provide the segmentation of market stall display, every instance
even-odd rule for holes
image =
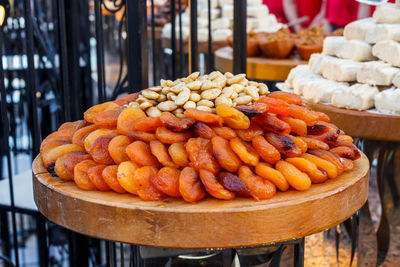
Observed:
[[[393,4],[383,4],[378,6],[372,18],[364,19],[350,23],[344,29],[344,37],[333,36],[325,38],[322,54],[313,54],[307,66],[298,66],[291,71],[285,83],[287,89],[291,89],[297,94],[302,95],[307,101],[330,104],[336,107],[363,111],[370,110],[385,114],[400,114],[400,107],[398,103],[400,96],[399,82],[400,78],[399,57],[400,45],[397,41],[400,30],[400,21],[396,20],[395,16],[388,19],[382,17],[383,10],[389,10],[394,14],[400,11],[399,7]]]

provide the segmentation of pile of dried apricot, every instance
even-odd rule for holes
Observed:
[[[360,152],[352,142],[352,138],[332,124],[327,115],[313,111],[303,105],[300,97],[291,93],[275,92],[262,96],[253,104],[232,106],[222,103],[215,107],[215,113],[188,107],[180,117],[168,112],[163,112],[157,117],[148,116],[140,107],[128,106],[139,97],[138,93],[127,96],[118,100],[97,105],[87,110],[84,115],[84,120],[65,123],[56,132],[51,134],[43,140],[40,151],[45,167],[52,168],[61,179],[74,180],[77,186],[84,190],[112,191],[136,195],[147,201],[160,200],[167,197],[182,198],[188,202],[196,202],[209,196],[219,199],[230,200],[236,197],[253,197],[256,201],[273,197],[277,190],[286,191],[292,188],[299,190],[306,190],[314,183],[321,183],[353,168],[353,160],[360,158]]]

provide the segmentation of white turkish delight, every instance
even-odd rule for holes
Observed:
[[[342,88],[337,90],[333,92],[331,100],[331,105],[341,108],[360,110],[366,110],[374,107],[374,101],[375,95],[379,93],[379,90],[375,87],[364,84],[355,84],[347,88]]]
[[[385,23],[392,24],[400,23],[400,9],[396,4],[390,3],[385,3],[378,5],[373,15],[374,20],[375,19],[376,23],[381,23],[381,24]]]
[[[312,80],[303,87],[302,94],[304,98],[305,99],[312,102],[317,103],[323,103],[330,102],[332,95],[336,90],[349,88],[348,83],[341,83],[324,79],[314,79],[316,80]]]
[[[398,88],[393,88],[395,87],[388,89],[381,92],[375,95],[375,106],[377,110],[384,113],[395,114],[400,114],[400,89]]]
[[[399,68],[392,67],[390,64],[379,61],[373,61],[364,63],[362,67],[357,74],[357,80],[359,83],[363,83],[371,85],[390,86],[394,77],[400,70]]]
[[[323,44],[323,49],[322,53],[325,55],[334,56],[336,56],[342,46],[346,41],[346,39],[342,36],[329,36],[325,38]]]
[[[345,26],[343,34],[346,39],[351,40],[360,40],[364,42],[367,31],[372,29],[377,26],[373,18],[364,18],[366,19],[361,19],[350,23]]]
[[[331,58],[329,59],[324,59],[321,66],[322,72],[322,76],[327,79],[336,81],[341,82],[351,82],[356,81],[357,73],[362,66],[362,63],[350,60],[344,59]]]
[[[373,46],[372,50],[372,54],[378,58],[384,61],[389,63],[394,66],[400,67],[400,44],[392,40],[383,40],[385,41],[380,41]]]
[[[337,55],[339,57],[344,59],[348,59],[356,61],[370,61],[376,58],[372,55],[372,49],[370,45],[362,41],[358,40],[346,40],[339,49]]]
[[[391,40],[400,41],[400,24],[377,24],[375,28],[372,29],[367,31],[365,37],[365,42],[372,44],[374,44],[380,41],[385,40]]]

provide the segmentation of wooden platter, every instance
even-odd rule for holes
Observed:
[[[228,42],[224,40],[225,41],[213,41],[212,44],[212,52],[214,52],[222,47],[228,46]],[[208,41],[199,41],[198,44],[198,52],[200,53],[207,54],[208,52]],[[171,48],[171,38],[161,37],[162,45],[163,48]],[[183,43],[184,53],[188,53],[189,45],[187,40],[184,40]],[[179,32],[177,32],[176,47],[177,51],[180,51],[179,42]]]
[[[247,78],[252,79],[262,80],[277,81],[285,81],[291,69],[301,64],[306,64],[308,62],[296,57],[295,58],[283,59],[273,59],[262,57],[247,57]],[[222,72],[232,72],[233,68],[233,49],[230,47],[224,47],[219,49],[215,53],[215,63],[216,69]]]
[[[338,108],[328,104],[319,104],[304,100],[305,104],[314,110],[324,112],[330,117],[332,122],[345,132],[347,134],[356,137],[373,140],[388,141],[393,141],[400,142],[400,116],[388,115],[363,111],[360,111]]]
[[[155,202],[145,202],[132,195],[109,192],[87,191],[80,190],[72,181],[64,181],[50,175],[44,167],[39,155],[33,162],[33,176],[34,198],[39,211],[50,220],[69,229],[92,237],[147,246],[190,249],[242,247],[269,244],[302,237],[321,231],[339,224],[356,212],[366,201],[368,192],[369,162],[363,153],[361,158],[355,162],[354,169],[322,184],[313,185],[309,190],[302,192],[297,191],[279,192],[271,199],[257,202],[251,199],[238,198],[232,201],[209,199],[193,204],[174,199]]]

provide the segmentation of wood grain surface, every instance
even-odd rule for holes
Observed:
[[[307,61],[301,60],[300,58],[278,59],[273,59],[262,57],[249,57],[247,60],[247,78],[252,79],[264,80],[277,81],[285,81],[291,69],[295,67],[300,64],[307,64]],[[233,68],[233,49],[230,47],[224,47],[219,49],[215,53],[215,63],[216,69],[222,72],[232,72]]]
[[[373,140],[388,141],[393,141],[400,142],[400,116],[387,115],[383,114],[360,111],[338,108],[331,105],[314,103],[304,100],[303,100],[305,104],[314,110],[326,113],[331,119],[331,121],[346,133],[351,136],[356,137]]]
[[[368,189],[369,163],[364,154],[355,163],[354,169],[322,184],[313,185],[309,190],[302,192],[292,190],[283,193],[279,192],[271,199],[257,202],[251,199],[240,198],[230,201],[208,199],[192,205],[181,200],[171,199],[154,202],[145,202],[132,195],[109,192],[87,191],[80,190],[73,182],[64,181],[50,175],[44,167],[39,155],[33,162],[33,181],[35,202],[40,212],[50,220],[69,229],[92,237],[141,245],[174,248],[221,248],[255,246],[299,238],[330,228],[342,222],[360,209],[367,199]]]

